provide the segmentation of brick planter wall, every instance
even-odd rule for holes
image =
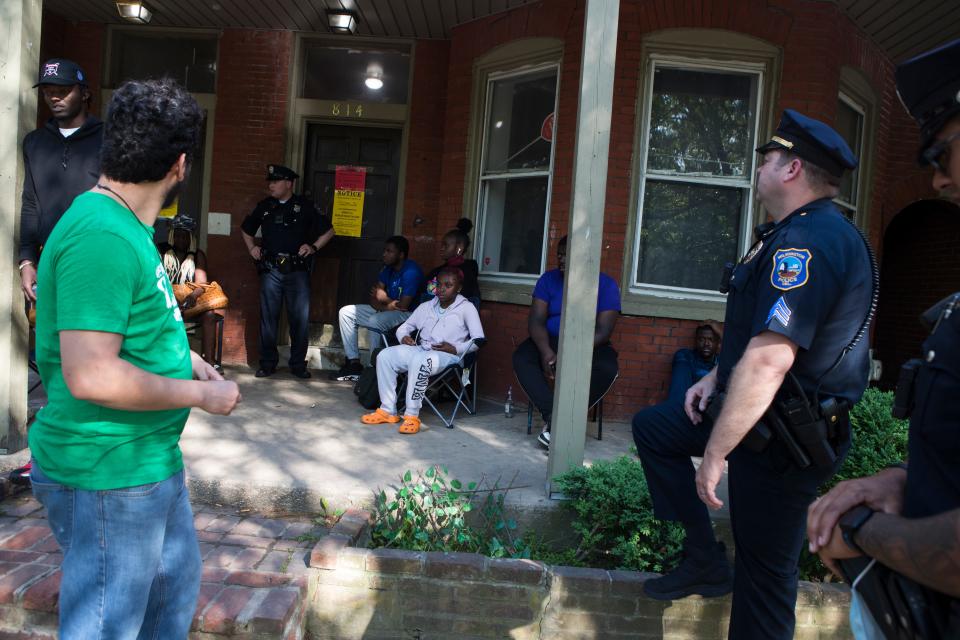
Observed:
[[[318,543],[312,552],[306,627],[306,638],[370,639],[389,638],[498,638],[563,640],[605,638],[695,638],[699,640],[725,639],[731,598],[709,599],[693,597],[667,604],[644,597],[641,585],[654,574],[549,566],[529,560],[493,559],[469,553],[427,553],[388,549],[368,549],[352,547],[362,531],[362,524],[355,515],[346,527]],[[845,587],[802,582],[798,599],[796,638],[804,640],[851,637],[848,625],[849,592]]]

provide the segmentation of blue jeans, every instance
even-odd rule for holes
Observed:
[[[260,309],[261,313],[260,328],[260,366],[265,369],[276,369],[279,359],[277,344],[277,335],[281,306],[285,304],[290,327],[291,345],[289,367],[294,370],[305,368],[309,337],[310,275],[307,271],[296,271],[282,275],[279,270],[274,268],[260,274]]]
[[[60,640],[186,639],[195,611],[201,576],[201,561],[189,498],[182,471],[161,482],[107,491],[92,491],[76,489],[51,481],[34,461],[31,475],[33,495],[46,507],[50,526],[63,552],[62,577],[59,599]]]

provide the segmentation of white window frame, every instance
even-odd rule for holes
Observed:
[[[755,144],[760,145],[760,129],[766,94],[766,67],[763,63],[732,60],[717,61],[654,53],[648,56],[643,98],[643,123],[639,145],[642,150],[639,159],[637,185],[637,213],[628,290],[633,294],[651,295],[657,298],[679,298],[709,302],[724,302],[725,296],[716,291],[638,282],[645,194],[647,181],[651,179],[668,182],[735,187],[745,190],[746,194],[742,211],[738,242],[737,258],[745,251],[751,240],[757,209],[755,202],[755,181],[757,153],[750,153],[749,170],[743,179],[727,178],[703,178],[672,175],[647,171],[654,80],[657,67],[721,72],[746,73],[757,75],[757,100],[754,108],[753,139]],[[720,272],[717,277],[719,287]]]
[[[856,170],[856,179],[854,185],[856,203],[844,201],[840,195],[833,199],[835,203],[853,212],[853,221],[861,226],[863,216],[864,174],[865,176],[864,152],[866,148],[866,143],[868,123],[868,115],[865,105],[861,104],[849,94],[842,90],[838,93],[838,101],[845,104],[861,116],[860,137],[859,148],[851,150],[860,162]]]
[[[476,176],[477,183],[475,207],[475,217],[478,229],[476,245],[478,251],[482,253],[487,232],[485,204],[486,193],[485,182],[515,178],[536,177],[547,176],[547,193],[545,206],[540,267],[537,274],[521,274],[513,272],[492,271],[484,270],[480,263],[480,274],[483,278],[505,283],[526,284],[534,283],[544,271],[547,263],[549,244],[550,215],[552,203],[553,176],[556,150],[556,117],[559,101],[560,79],[560,65],[558,60],[537,65],[530,65],[512,70],[488,73],[484,87],[484,107],[479,150],[479,158]],[[552,141],[548,168],[544,170],[517,172],[505,172],[484,175],[484,163],[486,156],[494,82],[540,73],[553,69],[556,74],[554,112],[554,136]]]

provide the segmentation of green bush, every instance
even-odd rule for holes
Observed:
[[[422,551],[475,552],[494,557],[529,558],[530,547],[515,535],[517,523],[504,517],[504,500],[509,487],[501,489],[496,482],[489,489],[471,481],[465,486],[457,479],[448,479],[448,469],[436,465],[414,475],[409,470],[403,475],[399,486],[393,486],[391,496],[382,489],[375,497],[374,522],[371,530],[372,546]]]
[[[665,572],[672,568],[678,561],[684,534],[682,527],[675,523],[657,521],[654,517],[651,499],[642,467],[635,459],[624,456],[616,460],[596,462],[592,466],[576,468],[555,479],[556,487],[570,499],[563,505],[575,513],[573,527],[581,541],[566,563],[605,568],[622,568],[641,571]]]
[[[904,460],[907,454],[908,421],[895,419],[891,413],[893,398],[893,392],[885,392],[873,387],[867,389],[862,398],[853,408],[850,415],[852,442],[850,450],[838,473],[821,488],[821,495],[841,481],[872,475],[880,471],[890,464]],[[800,563],[801,579],[820,580],[829,579],[830,574],[815,555],[811,555],[804,546]]]

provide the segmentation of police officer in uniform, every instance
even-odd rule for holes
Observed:
[[[658,519],[681,521],[686,530],[685,559],[675,571],[644,583],[647,596],[667,601],[693,594],[717,596],[733,591],[729,638],[792,638],[800,551],[807,506],[815,498],[818,486],[836,471],[850,443],[844,409],[859,400],[869,377],[867,343],[854,339],[869,323],[874,274],[867,242],[832,202],[844,172],[858,163],[845,141],[826,124],[787,109],[772,140],[757,149],[762,156],[757,172],[757,195],[773,222],[758,226],[758,239],[729,277],[724,342],[717,367],[687,391],[684,402],[669,402],[644,409],[633,418],[633,432]],[[732,573],[722,544],[716,541],[707,509],[723,506],[715,493],[727,459],[729,463],[728,484],[736,563]],[[797,454],[797,438],[823,433],[803,444]],[[690,456],[704,457],[695,473]]]
[[[260,365],[255,377],[268,377],[275,372],[279,358],[276,342],[280,306],[285,303],[290,324],[291,346],[289,364],[291,372],[299,378],[311,378],[306,366],[309,331],[308,325],[310,288],[309,273],[313,263],[311,257],[333,238],[334,230],[327,217],[321,215],[310,200],[293,192],[294,181],[300,177],[290,168],[279,165],[267,165],[267,176],[269,197],[259,202],[254,210],[241,223],[241,235],[249,253],[256,262],[260,278]],[[256,244],[255,235],[260,229],[263,244]]]
[[[903,368],[897,390],[895,406],[910,417],[908,463],[897,464],[873,476],[840,483],[810,507],[807,530],[811,551],[817,551],[830,568],[838,569],[836,562],[865,554],[896,573],[902,592],[917,584],[926,615],[911,615],[909,623],[927,631],[921,637],[960,638],[960,429],[960,293],[954,293],[923,314],[922,320],[930,333],[922,346],[921,357]],[[921,128],[920,165],[933,167],[933,187],[944,197],[960,204],[960,39],[901,64],[896,73],[898,93],[907,109]],[[900,616],[885,616],[874,610],[874,622],[905,620]]]

